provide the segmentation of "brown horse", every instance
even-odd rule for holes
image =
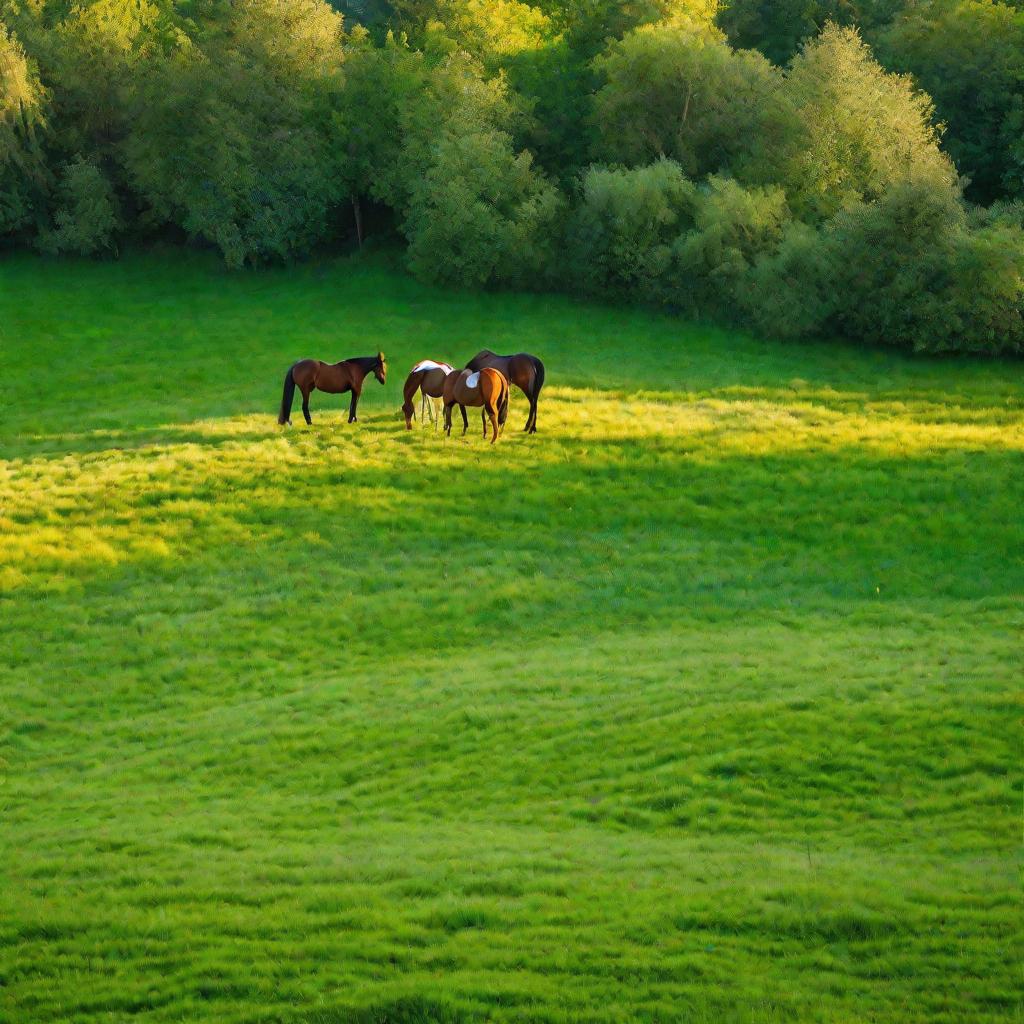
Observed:
[[[357,406],[365,378],[372,372],[382,385],[386,380],[386,363],[384,354],[380,351],[376,356],[354,358],[330,364],[318,360],[306,359],[295,363],[286,373],[282,400],[278,420],[279,424],[290,424],[290,414],[295,390],[298,386],[303,398],[302,409],[307,424],[312,424],[309,409],[309,394],[317,389],[327,393],[337,394],[352,391],[348,423],[357,422]]]
[[[404,402],[402,407],[407,429],[412,429],[412,420],[415,414],[414,398],[418,389],[421,394],[421,420],[426,403],[435,398],[442,398],[445,378],[454,370],[449,364],[426,360],[421,360],[412,369],[406,380],[403,391]]]
[[[538,397],[545,380],[545,368],[540,359],[528,353],[521,353],[505,356],[500,356],[489,350],[482,350],[467,363],[466,368],[474,372],[488,366],[502,373],[510,383],[516,385],[526,396],[530,404],[530,409],[524,430],[529,433],[536,433],[537,403]]]
[[[509,390],[508,380],[498,371],[490,368],[473,373],[467,370],[454,371],[445,378],[443,395],[445,431],[450,437],[452,422],[452,407],[459,403],[464,424],[463,435],[468,429],[467,406],[483,407],[483,437],[487,436],[487,416],[492,424],[492,445],[496,442],[507,417]]]

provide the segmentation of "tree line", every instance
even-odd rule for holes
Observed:
[[[1024,343],[1024,13],[1015,4],[976,0],[733,0],[727,8],[708,0],[354,0],[335,7],[318,0],[0,0],[0,240],[52,253],[113,254],[127,240],[169,236],[214,245],[233,268],[302,258],[320,244],[387,225],[403,237],[409,269],[423,280],[458,286],[553,289],[649,303],[789,337],[829,334],[926,351],[1021,352]]]

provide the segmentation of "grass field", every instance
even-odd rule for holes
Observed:
[[[430,291],[389,268],[385,256],[232,276],[204,257],[154,254],[99,264],[7,258],[0,282],[0,1021],[226,1022],[701,1021],[1019,1021],[1024,1017],[1020,894],[1022,665],[1024,660],[1024,367],[1019,363],[935,362],[829,344],[788,346],[636,312],[532,296],[472,296]],[[521,435],[526,401],[514,394],[508,434],[493,450],[473,430],[462,440],[400,425],[403,372],[420,356],[462,362],[482,347],[538,352],[549,367],[536,437]],[[295,358],[370,354],[381,346],[390,358],[388,385],[367,384],[358,426],[344,423],[345,398],[313,396],[314,427],[282,431],[274,421],[284,371]]]

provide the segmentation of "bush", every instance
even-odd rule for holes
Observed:
[[[784,336],[805,336],[830,331],[854,340],[931,352],[1011,353],[1024,351],[1024,233],[1012,210],[980,218],[970,217],[958,199],[912,182],[895,187],[874,203],[860,203],[817,229],[797,222],[788,227],[776,251],[757,260],[741,302],[752,323],[764,332]]]
[[[758,257],[737,296],[738,304],[752,324],[762,332],[788,338],[805,337],[823,332],[836,311],[838,297],[834,285],[840,254],[832,236],[800,221],[791,221],[784,230],[776,248]]]
[[[843,260],[838,264],[835,287],[841,298],[836,313],[837,327],[850,337],[871,342],[904,346],[919,351],[1017,352],[1024,349],[1022,306],[1024,302],[1024,231],[1002,221],[972,231],[962,205],[923,186],[907,184],[896,188],[876,203],[861,205],[838,216],[830,229]]]
[[[697,191],[694,213],[694,228],[679,239],[674,248],[674,255],[681,281],[688,281],[695,308],[702,312],[714,312],[729,317],[733,316],[755,260],[776,249],[790,217],[784,192],[778,187],[748,189],[729,179],[714,177]]]
[[[431,165],[420,181],[414,183],[404,229],[409,241],[408,258],[410,269],[423,280],[460,285],[519,284],[536,286],[546,267],[561,205],[560,194],[532,169],[529,153],[514,154],[509,135],[493,130],[448,133],[435,148]]]
[[[572,215],[568,230],[568,273],[572,283],[586,292],[613,297],[638,297],[652,301],[671,302],[673,294],[671,277],[674,243],[692,221],[695,187],[674,161],[664,159],[648,166],[630,170],[593,167],[583,177],[581,201]]]
[[[53,217],[53,225],[39,231],[36,243],[42,251],[53,254],[69,253],[83,255],[93,255],[114,250],[116,236],[123,226],[113,188],[109,181],[93,163],[78,159],[63,167],[56,194],[57,202]]]

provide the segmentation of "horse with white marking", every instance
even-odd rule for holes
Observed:
[[[452,409],[455,404],[459,404],[464,424],[463,435],[468,429],[467,406],[482,407],[483,437],[487,438],[487,421],[489,417],[492,428],[492,445],[496,442],[507,418],[509,395],[509,382],[500,371],[490,368],[485,368],[475,372],[464,370],[450,372],[445,379],[443,393],[445,433],[450,436],[452,421]]]
[[[420,360],[412,369],[405,382],[403,393],[404,400],[402,408],[407,429],[412,429],[412,420],[415,414],[414,396],[418,390],[421,394],[421,403],[420,418],[423,423],[424,408],[429,411],[430,417],[436,428],[437,420],[432,400],[442,398],[445,378],[455,369],[450,364],[429,360]]]
[[[536,433],[537,407],[539,395],[545,380],[545,368],[543,362],[537,357],[529,353],[519,353],[505,356],[499,355],[485,348],[466,364],[467,370],[476,371],[489,367],[498,370],[510,383],[522,390],[529,403],[529,413],[524,430],[529,433]]]

